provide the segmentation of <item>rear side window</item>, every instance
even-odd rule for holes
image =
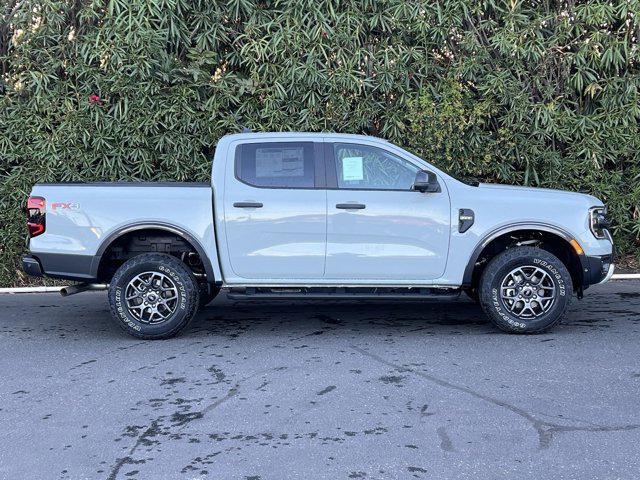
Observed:
[[[314,146],[313,142],[271,142],[267,143],[254,143],[239,145],[236,151],[235,169],[237,178],[247,184],[259,187],[286,188],[313,188],[315,184],[315,173]]]

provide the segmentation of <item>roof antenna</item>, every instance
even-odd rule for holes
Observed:
[[[242,133],[252,133],[252,130],[251,129],[247,127],[243,127],[242,129]]]

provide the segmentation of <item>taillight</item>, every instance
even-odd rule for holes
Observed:
[[[27,224],[29,235],[30,237],[34,237],[44,233],[46,226],[45,218],[46,214],[46,200],[42,197],[29,196],[27,202]]]

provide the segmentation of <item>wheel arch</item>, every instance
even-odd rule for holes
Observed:
[[[208,282],[216,282],[216,277],[211,260],[199,240],[184,229],[168,223],[160,222],[144,222],[126,225],[119,228],[110,233],[101,243],[91,263],[91,274],[93,278],[98,278],[100,268],[104,255],[114,243],[124,236],[137,231],[146,230],[155,230],[173,234],[179,236],[192,246],[200,258],[206,274]]]
[[[478,263],[482,258],[484,253],[490,251],[492,245],[508,236],[528,232],[540,232],[550,238],[555,238],[566,250],[574,261],[566,265],[572,276],[574,283],[574,287],[580,292],[584,285],[584,271],[588,264],[588,260],[584,252],[578,254],[570,241],[577,241],[572,234],[560,227],[553,225],[541,223],[522,223],[512,224],[495,229],[484,236],[474,249],[465,268],[462,285],[464,287],[471,287],[477,279],[478,273]]]

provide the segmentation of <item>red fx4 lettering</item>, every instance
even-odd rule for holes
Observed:
[[[53,210],[54,211],[58,209],[67,209],[76,210],[80,207],[77,203],[69,202],[55,202],[51,204],[52,211]]]

